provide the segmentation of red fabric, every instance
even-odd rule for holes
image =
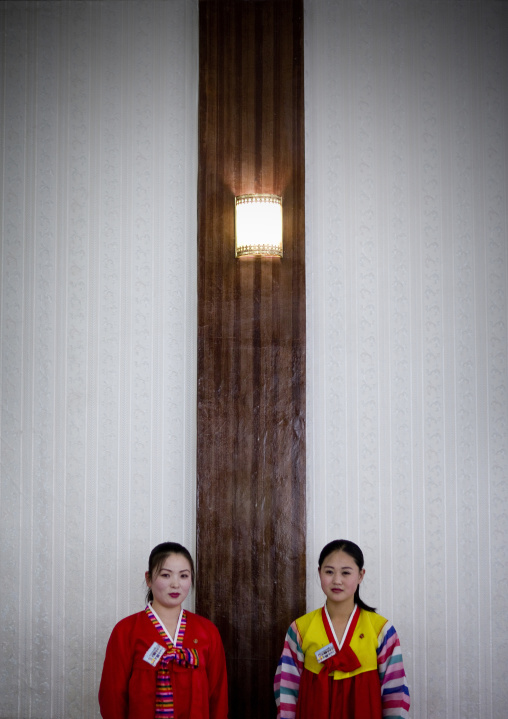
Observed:
[[[330,674],[331,672],[336,670],[346,672],[351,672],[361,667],[361,664],[356,655],[349,644],[357,625],[360,614],[359,610],[355,607],[355,612],[347,633],[344,643],[340,649],[337,644],[332,630],[330,626],[324,606],[322,612],[322,619],[329,642],[333,644],[336,654],[324,662],[320,675]]]
[[[141,611],[120,621],[113,630],[107,647],[99,693],[100,708],[103,719],[155,719],[155,698],[157,667],[153,667],[142,658],[155,641],[161,645],[161,638],[145,611]],[[182,647],[197,650],[199,658],[199,667],[195,668],[180,666],[173,662],[171,677],[174,690],[175,719],[228,719],[228,707],[226,666],[223,646],[217,628],[209,620],[187,611],[187,624]]]
[[[319,679],[320,675],[304,669],[301,678],[296,714],[296,719],[382,719],[382,709],[380,683],[377,670],[363,672],[352,677],[339,680],[335,680],[331,677],[327,677],[328,690],[326,694],[326,703],[323,699],[322,685]]]
[[[382,719],[382,708],[380,682],[377,670],[361,673],[352,677],[336,680],[330,674],[336,670],[351,672],[359,668],[361,664],[356,655],[349,645],[357,624],[360,613],[357,608],[340,651],[336,642],[324,608],[322,609],[322,619],[328,638],[336,650],[336,654],[325,661],[319,675],[304,669],[300,683],[296,714],[296,719]]]

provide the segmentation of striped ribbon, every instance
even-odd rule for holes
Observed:
[[[176,640],[176,646],[172,643],[163,627],[148,605],[145,611],[166,644],[167,650],[161,659],[156,678],[156,709],[154,719],[174,719],[175,714],[174,707],[174,697],[170,671],[170,667],[174,663],[184,667],[198,668],[199,662],[197,650],[182,648],[182,644],[187,621],[185,609],[183,611],[179,631]]]

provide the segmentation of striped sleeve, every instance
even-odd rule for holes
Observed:
[[[399,640],[394,627],[390,622],[386,622],[378,637],[378,669],[381,685],[381,692],[383,712],[383,717],[387,717],[399,719],[407,719],[410,702],[409,691],[405,674]]]
[[[282,654],[278,664],[275,676],[274,685],[275,699],[277,707],[277,719],[294,719],[296,712],[296,705],[298,698],[300,679],[303,669],[304,656],[301,646],[301,639],[295,622],[293,622],[290,627],[286,635]]]

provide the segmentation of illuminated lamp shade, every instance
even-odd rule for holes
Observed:
[[[262,256],[283,257],[282,225],[282,198],[278,196],[269,194],[250,194],[235,197],[235,257],[260,255]]]

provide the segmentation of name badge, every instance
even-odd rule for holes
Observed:
[[[166,650],[164,647],[154,642],[150,648],[147,651],[143,658],[146,662],[155,667],[158,663],[164,654]]]
[[[319,663],[322,663],[328,659],[336,654],[336,650],[332,642],[324,647],[316,651],[315,654],[316,658]]]

